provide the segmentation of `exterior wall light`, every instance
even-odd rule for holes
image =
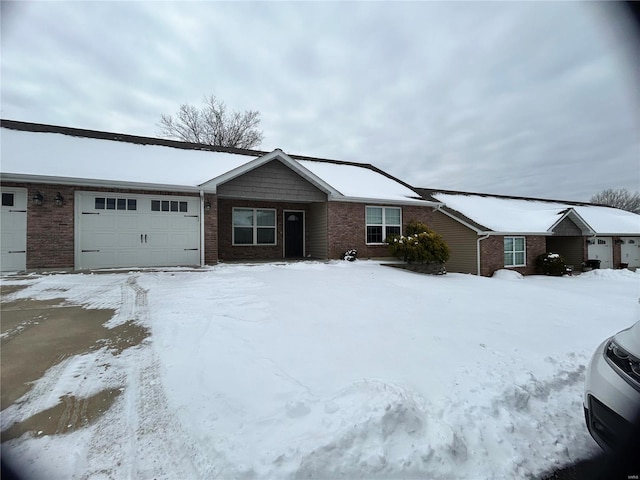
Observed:
[[[56,206],[60,207],[63,205],[64,201],[64,200],[60,193],[58,192],[54,199],[54,202]]]
[[[204,206],[206,211],[209,211],[211,208],[211,203],[207,201]]]
[[[32,199],[33,205],[38,206],[39,206],[43,205],[44,200],[44,196],[38,191],[37,190]]]

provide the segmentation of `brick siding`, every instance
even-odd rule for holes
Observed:
[[[366,206],[376,206],[376,204],[365,204],[346,202],[328,202],[328,257],[334,259],[341,258],[347,250],[354,248],[358,251],[358,258],[382,258],[389,257],[389,251],[387,245],[366,245]],[[430,225],[433,214],[433,207],[419,206],[402,206],[403,233],[409,220],[416,220]],[[390,206],[381,204],[378,206]]]
[[[305,247],[307,252],[310,248],[309,241],[309,232],[308,203],[299,203],[229,199],[218,199],[217,212],[218,224],[218,256],[220,260],[272,260],[284,258],[283,237],[283,210],[291,210],[304,211],[306,224],[305,233]],[[276,245],[258,245],[236,246],[232,245],[232,216],[233,208],[255,208],[276,209]]]
[[[535,274],[536,270],[535,263],[536,257],[546,251],[546,237],[542,236],[526,236],[526,266],[522,267],[504,267],[504,236],[491,236],[480,242],[481,256],[481,275],[486,276],[492,276],[496,270],[507,268],[507,269],[516,271],[524,275]]]

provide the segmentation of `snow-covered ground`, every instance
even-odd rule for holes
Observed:
[[[594,349],[605,338],[639,319],[640,275],[629,271],[598,270],[572,277],[525,277],[503,270],[491,279],[459,274],[426,276],[384,266],[372,261],[246,265],[219,265],[206,270],[55,275],[20,279],[4,278],[3,284],[26,284],[15,296],[40,299],[61,297],[87,308],[117,308],[109,328],[133,319],[152,330],[148,340],[115,356],[105,349],[73,357],[52,368],[22,400],[2,412],[1,429],[56,404],[61,395],[89,396],[107,388],[123,389],[111,409],[89,427],[62,435],[26,436],[2,444],[3,452],[20,461],[28,474],[46,478],[429,478],[527,478],[599,452],[583,424],[582,395],[585,367]]]

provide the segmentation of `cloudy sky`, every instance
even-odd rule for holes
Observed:
[[[204,95],[214,94],[234,110],[260,110],[264,137],[260,150],[280,148],[289,153],[371,163],[415,186],[583,201],[605,188],[640,189],[640,51],[634,50],[635,33],[622,11],[595,3],[373,2],[340,3],[236,2],[2,2],[1,114],[3,118],[157,137],[160,114],[174,113],[183,102],[198,105]]]

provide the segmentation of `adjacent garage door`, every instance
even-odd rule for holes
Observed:
[[[640,237],[621,237],[622,244],[621,245],[621,263],[627,263],[629,267],[633,267],[637,268],[640,267]]]
[[[590,239],[588,247],[588,258],[592,259],[601,260],[600,267],[603,269],[608,268],[613,268],[612,255],[612,237],[597,237],[594,239]]]
[[[161,195],[140,195],[98,192],[76,192],[76,269],[123,267],[140,267],[200,265],[200,226],[199,209],[200,201],[198,197],[192,197]]]
[[[27,190],[23,188],[17,188],[3,187],[0,189],[2,201],[0,221],[0,271],[22,271],[26,269],[26,242],[27,212]]]

